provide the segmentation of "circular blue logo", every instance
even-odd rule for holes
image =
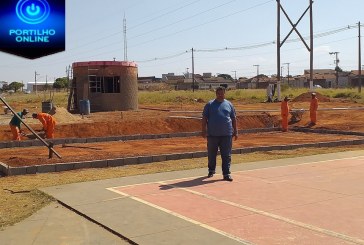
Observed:
[[[29,24],[37,24],[41,23],[47,19],[50,13],[50,7],[47,1],[45,0],[19,0],[16,6],[16,13],[19,19],[23,22]]]

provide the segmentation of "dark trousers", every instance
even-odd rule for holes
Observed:
[[[208,167],[209,173],[215,173],[216,165],[216,161],[218,149],[220,149],[220,151],[222,162],[222,171],[224,176],[230,174],[231,157],[232,145],[232,136],[208,136],[207,138],[208,160]]]

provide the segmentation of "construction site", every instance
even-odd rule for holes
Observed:
[[[52,172],[85,168],[115,167],[130,164],[138,164],[188,158],[206,157],[206,140],[201,135],[201,119],[202,109],[207,101],[200,101],[181,106],[181,104],[171,105],[141,105],[137,110],[104,112],[95,112],[88,115],[72,114],[68,112],[66,108],[56,107],[54,116],[57,122],[55,133],[55,139],[45,141],[54,143],[54,149],[61,157],[49,157],[49,151],[33,134],[26,129],[22,141],[11,141],[12,135],[8,124],[13,114],[3,112],[0,116],[0,153],[1,171],[3,175],[31,174],[46,172]],[[302,147],[321,147],[364,144],[364,114],[361,107],[354,102],[330,98],[317,94],[319,100],[318,123],[314,126],[309,126],[309,109],[310,92],[298,96],[290,101],[291,119],[288,132],[280,132],[280,103],[259,103],[249,104],[245,102],[233,101],[237,114],[238,128],[240,134],[238,140],[233,142],[233,154],[243,154],[248,152],[291,149]],[[42,125],[37,121],[28,116],[24,121],[32,127],[36,132],[40,132]],[[27,105],[16,105],[20,108]]]

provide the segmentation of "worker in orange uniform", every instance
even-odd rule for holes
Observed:
[[[17,113],[18,117],[15,115],[14,115],[9,124],[9,125],[11,129],[12,135],[13,133],[13,138],[11,139],[19,141],[21,140],[21,132],[22,134],[21,125],[21,120],[18,118],[24,119],[24,118],[29,112],[29,110],[27,109],[23,109],[23,111]]]
[[[50,114],[44,113],[33,113],[32,116],[35,119],[37,119],[42,123],[43,127],[44,132],[45,130],[46,138],[51,139],[55,138],[54,137],[54,133],[56,122],[56,121]]]
[[[312,126],[316,125],[317,119],[318,100],[316,96],[316,93],[312,93],[311,95],[310,110],[310,121],[311,119],[310,125]]]
[[[288,130],[288,122],[289,108],[289,104],[288,106],[289,97],[288,99],[287,95],[281,103],[281,114],[282,120],[281,124],[282,126],[282,130],[283,132],[287,132]]]

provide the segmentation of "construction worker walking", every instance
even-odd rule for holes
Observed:
[[[318,100],[316,96],[316,93],[312,93],[311,95],[310,110],[310,121],[311,119],[310,125],[312,126],[316,125],[317,119]]]
[[[281,115],[282,119],[281,124],[283,133],[288,131],[288,123],[289,107],[288,103],[289,99],[287,95],[281,103]]]
[[[19,141],[21,140],[21,132],[22,134],[21,125],[21,120],[19,118],[25,118],[23,117],[29,113],[29,110],[24,108],[22,112],[18,112],[17,115],[20,117],[18,118],[16,115],[13,116],[9,124],[9,125],[11,129],[12,135],[13,133],[13,138],[11,139]]]
[[[50,114],[44,113],[33,113],[32,116],[35,119],[37,119],[42,123],[46,138],[51,139],[55,138],[54,137],[54,133],[56,122],[56,120]]]

